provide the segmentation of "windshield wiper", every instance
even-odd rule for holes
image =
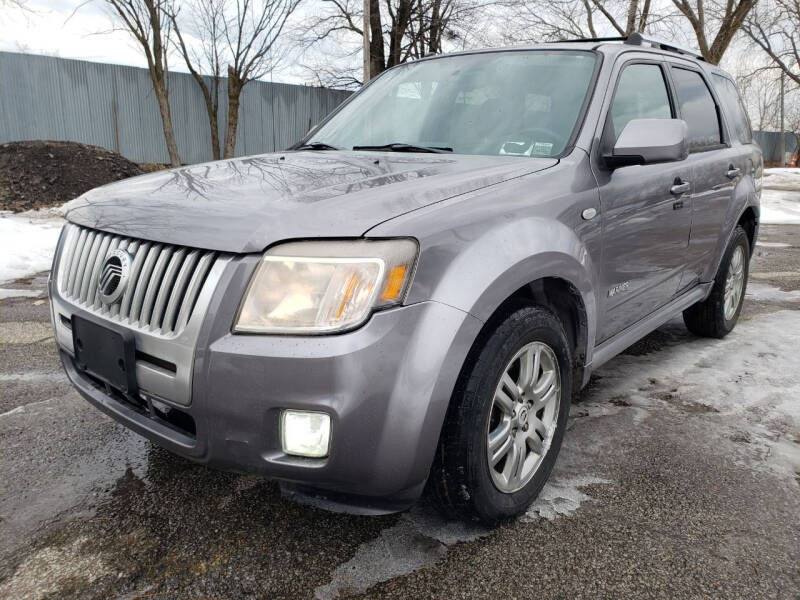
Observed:
[[[339,150],[339,148],[329,144],[322,142],[310,142],[296,147],[295,150]]]
[[[417,152],[440,153],[451,153],[454,149],[447,147],[433,147],[402,143],[390,143],[382,145],[369,145],[353,146],[353,151],[380,151],[403,152]]]

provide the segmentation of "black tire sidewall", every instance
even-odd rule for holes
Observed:
[[[464,390],[474,401],[464,425],[468,427],[467,477],[473,508],[485,522],[497,522],[514,516],[525,510],[536,498],[550,475],[562,442],[570,407],[572,383],[571,360],[568,343],[561,324],[549,311],[539,308],[524,308],[510,315],[487,341]],[[535,474],[525,487],[513,493],[500,492],[495,486],[490,473],[487,459],[486,436],[489,416],[496,386],[506,366],[523,346],[536,341],[545,343],[553,350],[558,360],[560,373],[561,394],[557,427],[550,448]]]

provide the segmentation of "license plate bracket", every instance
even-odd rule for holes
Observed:
[[[135,370],[135,341],[131,332],[123,329],[115,329],[78,316],[72,316],[72,327],[73,345],[77,367],[127,395],[135,395],[138,391]]]

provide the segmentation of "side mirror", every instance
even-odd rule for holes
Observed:
[[[680,119],[633,119],[627,123],[617,140],[610,155],[604,157],[607,166],[612,169],[623,166],[671,162],[684,160],[688,155],[688,145],[687,138],[688,130],[686,122]]]

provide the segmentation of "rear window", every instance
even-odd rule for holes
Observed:
[[[705,82],[699,72],[673,67],[672,72],[676,87],[681,117],[688,125],[690,151],[698,151],[717,146],[722,142],[719,120],[715,102]]]
[[[712,78],[713,84],[722,104],[727,121],[731,129],[731,135],[736,138],[742,143],[751,143],[753,138],[750,122],[740,96],[734,83],[729,79],[723,76],[713,73]]]

